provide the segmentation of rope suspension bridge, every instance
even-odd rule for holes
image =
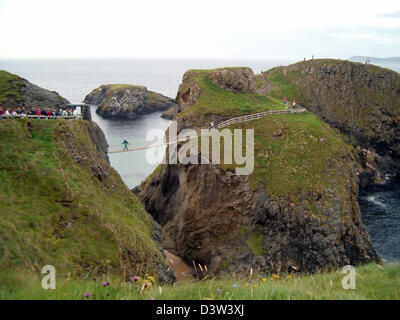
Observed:
[[[303,113],[307,110],[304,108],[299,109],[279,110],[273,110],[237,117],[229,119],[218,124],[212,129],[222,129],[226,127],[234,124],[246,122],[263,118],[271,115],[284,114],[298,114]],[[115,151],[111,151],[107,154],[113,154],[131,152],[139,151],[154,148],[164,147],[170,145],[177,144],[183,141],[172,141],[166,142],[162,144],[138,147],[123,151],[124,150]],[[196,139],[201,136],[201,129],[196,131],[196,133],[191,136],[187,137],[189,140]]]

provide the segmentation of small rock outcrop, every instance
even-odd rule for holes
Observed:
[[[222,69],[217,69],[212,71],[209,76],[216,85],[223,89],[232,91],[238,93],[256,93],[256,88],[257,86],[256,79],[253,72],[250,68],[226,68]]]
[[[176,101],[178,105],[177,112],[183,112],[192,106],[201,94],[201,90],[199,86],[196,82],[191,79],[194,72],[191,69],[184,74],[182,82],[178,90]]]
[[[158,93],[148,91],[146,87],[130,85],[102,85],[102,86],[94,90],[84,98],[84,103],[97,105],[96,113],[105,118],[135,119],[140,115],[150,114],[159,111],[164,111],[174,106],[175,105],[175,101]]]

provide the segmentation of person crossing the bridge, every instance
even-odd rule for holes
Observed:
[[[126,140],[124,140],[122,144],[124,145],[124,147],[123,151],[129,151],[128,148],[129,142]]]

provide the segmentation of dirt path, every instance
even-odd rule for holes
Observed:
[[[167,258],[167,263],[172,266],[178,281],[183,281],[188,280],[193,278],[191,274],[191,268],[185,263],[184,263],[182,259],[174,255],[166,250],[164,250],[166,254]]]

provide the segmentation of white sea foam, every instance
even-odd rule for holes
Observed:
[[[386,204],[382,203],[381,201],[377,200],[375,196],[371,196],[367,197],[367,200],[378,206],[383,207],[381,208],[386,208]]]

